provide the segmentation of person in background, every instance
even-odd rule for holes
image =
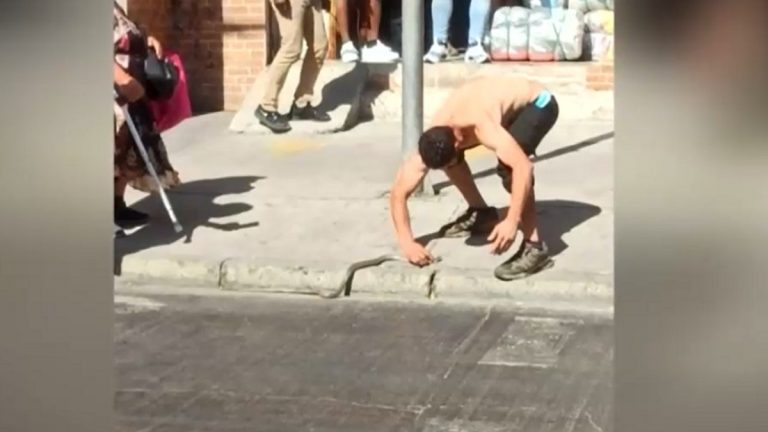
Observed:
[[[171,187],[180,184],[179,176],[169,161],[164,143],[154,124],[154,120],[145,91],[144,78],[144,63],[150,49],[154,49],[159,58],[163,58],[163,49],[158,40],[151,36],[146,36],[127,16],[124,10],[118,3],[113,2],[113,41],[114,49],[113,82],[121,104],[127,104],[130,115],[154,164],[155,169],[164,187]],[[115,104],[114,111],[115,132],[114,139],[114,222],[118,227],[127,228],[145,224],[149,219],[149,215],[127,207],[124,196],[128,185],[145,192],[151,192],[157,187],[138,151],[121,109]]]
[[[311,105],[315,85],[328,51],[328,46],[321,0],[270,0],[278,24],[281,37],[281,45],[267,73],[267,85],[261,102],[254,114],[261,124],[275,133],[284,133],[291,130],[289,120],[305,120],[327,122],[331,120],[328,114]],[[294,96],[294,101],[287,117],[278,112],[278,99],[291,66],[298,61],[301,55],[303,40],[309,47],[302,63],[300,77]]]
[[[484,48],[482,43],[491,10],[491,0],[470,0],[469,18],[468,47],[465,54],[465,61],[469,63],[484,63],[489,61],[490,57]],[[424,57],[424,61],[428,63],[439,63],[447,58],[449,50],[448,43],[449,23],[453,10],[454,0],[433,0],[431,6],[432,28],[433,42],[429,50]]]
[[[381,0],[363,0],[367,2],[365,9],[367,13],[367,19],[369,26],[365,34],[365,41],[363,41],[361,50],[358,50],[354,42],[350,39],[349,30],[349,0],[336,0],[336,19],[342,40],[342,45],[340,51],[342,61],[346,63],[351,63],[359,61],[366,63],[390,63],[399,60],[399,54],[383,43],[379,39],[379,32],[381,17]]]

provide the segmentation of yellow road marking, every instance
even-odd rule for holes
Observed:
[[[276,156],[286,156],[320,148],[323,145],[316,141],[307,139],[287,138],[276,139],[271,142],[269,149],[272,154]]]

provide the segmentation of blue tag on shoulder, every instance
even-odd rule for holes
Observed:
[[[550,102],[552,98],[552,94],[548,91],[544,90],[539,93],[539,94],[535,100],[534,103],[535,106],[540,109],[546,107],[549,102]]]

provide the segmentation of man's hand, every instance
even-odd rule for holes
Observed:
[[[148,47],[154,49],[155,53],[157,54],[158,58],[164,58],[164,51],[162,45],[157,39],[152,36],[148,36],[147,39],[147,43]]]
[[[434,262],[434,258],[424,246],[417,242],[413,241],[402,246],[402,251],[404,255],[411,264],[421,267],[426,266]]]
[[[497,224],[488,238],[488,241],[492,242],[491,249],[493,254],[500,255],[507,251],[513,243],[517,234],[518,224],[509,219],[504,219],[503,221]]]

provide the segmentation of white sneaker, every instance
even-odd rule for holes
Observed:
[[[365,63],[389,63],[396,62],[400,58],[399,54],[386,45],[379,41],[378,41],[372,46],[363,46],[361,53],[361,61]]]
[[[443,61],[447,58],[448,54],[448,48],[447,44],[437,41],[432,44],[432,45],[427,53],[425,54],[424,59],[425,62],[435,64]]]
[[[470,45],[465,53],[465,62],[479,64],[488,62],[491,58],[480,43],[475,42],[474,44]]]
[[[341,58],[342,62],[347,63],[351,63],[358,62],[360,58],[359,52],[352,41],[348,41],[341,46],[340,53]]]

